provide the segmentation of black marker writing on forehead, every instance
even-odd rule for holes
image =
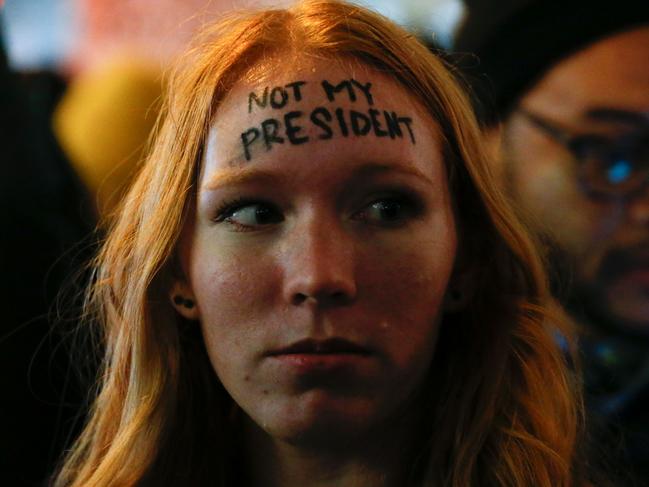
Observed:
[[[342,81],[336,85],[331,84],[328,80],[323,80],[321,84],[328,99],[331,102],[335,101],[336,94],[344,90],[347,92],[350,101],[355,102],[357,98],[356,93],[356,89],[358,89],[364,94],[369,105],[373,105],[373,98],[370,90],[373,83],[369,82],[364,84],[359,82],[352,78],[352,79]]]
[[[283,108],[290,101],[290,93],[292,93],[293,99],[298,102],[302,100],[301,87],[307,83],[304,81],[297,81],[281,86],[276,86],[271,89],[269,86],[265,87],[260,98],[255,92],[250,92],[248,98],[248,112],[251,113],[253,108],[253,101],[259,108],[266,108],[270,101],[270,106],[275,109]]]
[[[366,110],[345,109],[340,107],[330,107],[318,106],[308,114],[296,109],[286,113],[282,116],[265,119],[259,126],[252,127],[240,134],[246,160],[252,160],[252,147],[255,142],[262,143],[266,151],[270,151],[274,145],[288,143],[292,145],[301,145],[313,139],[327,140],[337,136],[347,137],[351,134],[358,137],[363,137],[372,135],[380,138],[387,137],[393,139],[409,137],[412,144],[416,143],[411,117],[400,115],[393,111],[370,108]],[[334,102],[341,96],[347,96],[352,103],[366,101],[371,108],[375,103],[371,92],[372,82],[361,83],[351,78],[335,84],[325,79],[321,83],[325,97],[330,102]],[[248,112],[252,112],[253,100],[259,109],[269,106],[276,109],[285,107],[291,98],[286,88],[292,89],[294,101],[299,101],[303,98],[300,89],[306,82],[299,81],[272,88],[266,87],[261,98],[254,92],[250,93],[248,99]],[[316,128],[318,133],[311,136],[302,133],[309,128]]]

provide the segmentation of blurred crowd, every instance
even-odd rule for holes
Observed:
[[[504,189],[546,247],[555,295],[578,325],[593,463],[624,485],[649,485],[649,3],[636,0],[550,2],[543,0],[468,0],[447,58],[469,90]],[[2,206],[8,226],[2,233],[2,269],[5,312],[0,327],[1,392],[0,411],[0,486],[43,485],[82,423],[96,363],[90,344],[76,339],[84,285],[92,277],[84,270],[148,146],[164,95],[164,73],[198,27],[230,6],[216,2],[123,0],[119,2],[80,0],[78,4],[84,27],[78,47],[56,71],[24,72],[10,71],[3,45],[0,61],[0,132],[3,167]]]

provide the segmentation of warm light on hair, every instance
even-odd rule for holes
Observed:
[[[581,407],[578,390],[554,337],[557,332],[570,340],[571,332],[565,317],[553,308],[544,267],[537,248],[503,196],[490,169],[468,101],[444,63],[411,35],[386,19],[359,7],[331,1],[308,1],[286,10],[273,10],[232,16],[205,31],[171,80],[164,120],[150,155],[133,186],[95,264],[95,273],[87,304],[92,322],[99,325],[106,350],[98,395],[85,431],[68,455],[54,486],[209,485],[235,485],[226,475],[235,436],[231,432],[232,399],[223,390],[207,358],[198,327],[183,321],[174,311],[167,293],[177,267],[175,252],[184,220],[192,215],[199,166],[208,128],[233,85],[277,54],[359,61],[394,78],[412,95],[439,125],[458,223],[461,251],[473,278],[472,301],[466,311],[444,317],[433,363],[434,370],[423,391],[429,418],[420,428],[427,437],[426,451],[412,463],[420,485],[464,487],[479,486],[559,487],[573,485],[575,448],[581,431]]]

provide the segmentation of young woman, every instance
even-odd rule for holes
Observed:
[[[312,1],[291,8],[238,15],[213,27],[201,38],[171,82],[165,118],[151,154],[134,185],[98,260],[87,307],[101,328],[106,353],[99,390],[88,425],[57,476],[55,486],[541,486],[577,485],[576,453],[581,413],[578,392],[554,336],[571,336],[560,313],[553,313],[543,266],[535,247],[499,192],[487,164],[467,101],[443,63],[410,35],[387,20],[359,7],[331,1]]]

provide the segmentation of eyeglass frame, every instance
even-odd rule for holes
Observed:
[[[535,127],[541,130],[553,140],[561,145],[569,151],[575,161],[581,166],[584,160],[580,153],[579,147],[586,138],[594,136],[591,134],[573,134],[568,130],[561,128],[556,124],[549,120],[524,108],[518,108],[515,112],[522,115]],[[581,190],[587,195],[595,199],[605,199],[630,200],[643,193],[649,184],[649,159],[646,161],[647,173],[645,178],[637,183],[637,187],[618,194],[614,192],[609,193],[602,190],[594,189],[584,176],[581,173],[578,178],[578,183]],[[632,117],[634,122],[640,121],[643,127],[635,132],[636,137],[627,136],[619,139],[637,138],[637,134],[649,135],[649,117],[642,114],[633,114]],[[621,118],[632,118],[627,116]]]

